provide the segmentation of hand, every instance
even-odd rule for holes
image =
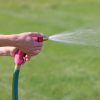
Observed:
[[[32,39],[34,38],[31,37],[35,36],[39,37],[37,36],[43,36],[37,32],[26,32],[24,33],[18,34],[17,37],[17,48],[18,48],[22,51],[27,54],[27,58],[28,57],[34,56],[40,53],[42,49],[43,43],[42,42],[38,42]]]

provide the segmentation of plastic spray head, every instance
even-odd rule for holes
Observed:
[[[43,41],[47,41],[48,40],[48,36],[43,36]]]
[[[38,42],[42,42],[48,40],[48,36],[41,36],[37,37],[33,37],[33,41],[34,40]]]

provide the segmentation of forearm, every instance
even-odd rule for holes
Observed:
[[[25,32],[23,33],[18,34],[6,35],[0,35],[0,47],[3,46],[4,47],[5,46],[9,46],[16,47],[20,50],[27,54],[27,55],[34,56],[34,52],[37,52],[38,49],[40,52],[43,44],[43,42],[39,42],[35,41],[32,37],[38,37],[42,36],[43,38],[43,35],[42,35],[37,32]],[[36,50],[36,47],[40,47],[38,48]]]
[[[14,46],[18,43],[16,41],[17,39],[17,35],[0,35],[0,46]]]
[[[19,50],[15,47],[5,46],[7,47],[0,47],[0,56],[14,56],[14,54]]]
[[[0,47],[0,56],[9,56],[10,54],[10,48],[8,47]]]

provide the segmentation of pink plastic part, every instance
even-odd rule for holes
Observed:
[[[25,63],[24,58],[24,53],[23,52],[19,50],[18,53],[15,54],[15,64],[20,65]]]
[[[33,39],[34,40],[38,42],[43,42],[43,36],[36,37],[34,36],[32,37]]]

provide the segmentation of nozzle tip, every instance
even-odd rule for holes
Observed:
[[[48,40],[48,36],[44,36],[43,39],[43,41],[47,41]]]

